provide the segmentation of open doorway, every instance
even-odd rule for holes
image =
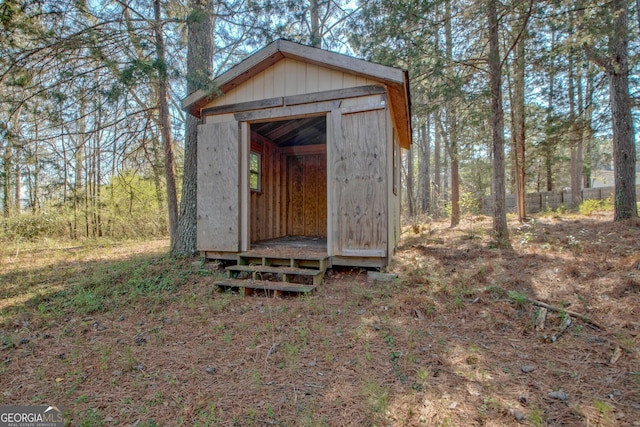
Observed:
[[[276,239],[287,239],[291,241],[312,240],[326,244],[327,230],[327,130],[326,115],[256,123],[250,125],[251,134],[250,173],[249,181],[251,189],[250,204],[250,241],[253,248],[257,243]]]

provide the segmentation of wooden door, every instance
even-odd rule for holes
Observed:
[[[295,236],[326,237],[327,233],[327,203],[326,180],[326,153],[300,156],[288,156],[286,164],[287,170],[287,234]]]
[[[197,250],[204,251],[238,252],[240,241],[239,225],[240,219],[239,178],[239,126],[237,121],[199,125],[198,130],[197,177]]]
[[[387,244],[387,185],[388,181],[387,164],[387,138],[385,109],[345,114],[334,117],[334,137],[332,141],[332,162],[329,166],[332,179],[331,193],[333,210],[332,214],[333,244],[336,255],[359,256],[386,256]]]

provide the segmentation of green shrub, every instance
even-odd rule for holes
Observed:
[[[607,199],[599,200],[591,199],[585,200],[580,204],[579,209],[580,214],[588,216],[592,214],[597,211],[601,211],[612,210],[613,206],[612,202],[610,198]]]
[[[83,194],[79,196],[75,206],[72,198],[65,202],[51,201],[38,213],[23,213],[7,218],[0,218],[0,240],[34,240],[44,238],[69,238],[74,239],[104,237],[117,240],[124,239],[144,239],[167,236],[167,211],[163,190],[156,187],[154,179],[132,171],[125,171],[110,179],[109,184],[102,186],[100,199],[87,203]]]
[[[65,235],[65,223],[64,218],[57,214],[50,212],[42,212],[37,214],[28,213],[24,213],[7,218],[0,219],[0,238],[12,240],[33,240],[45,237],[61,237]]]

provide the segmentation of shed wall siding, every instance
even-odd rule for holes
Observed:
[[[244,102],[257,101],[274,97],[297,95],[337,89],[342,89],[377,84],[381,83],[376,81],[357,75],[325,68],[291,59],[285,58],[245,82],[241,85],[229,91],[221,97],[206,105],[205,108]]]
[[[239,147],[239,127],[236,121],[223,123],[199,125],[198,130],[198,150],[197,157],[198,167],[197,188],[197,250],[239,251]]]

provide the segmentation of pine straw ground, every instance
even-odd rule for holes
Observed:
[[[316,294],[302,297],[269,298],[216,292],[211,288],[216,275],[192,266],[191,260],[175,261],[164,256],[166,241],[109,245],[90,244],[64,249],[46,242],[24,248],[6,244],[0,251],[1,336],[0,404],[56,404],[64,407],[67,425],[129,425],[430,426],[640,426],[640,222],[610,223],[611,213],[586,217],[537,217],[526,227],[511,222],[512,251],[490,246],[488,218],[468,218],[455,230],[440,222],[407,227],[399,253],[390,269],[400,277],[392,283],[366,283],[366,271],[334,269]],[[541,308],[533,300],[547,303],[560,311],[549,310],[543,330],[535,328]],[[570,316],[571,323],[563,333],[560,325]],[[587,315],[586,321],[567,313]]]

